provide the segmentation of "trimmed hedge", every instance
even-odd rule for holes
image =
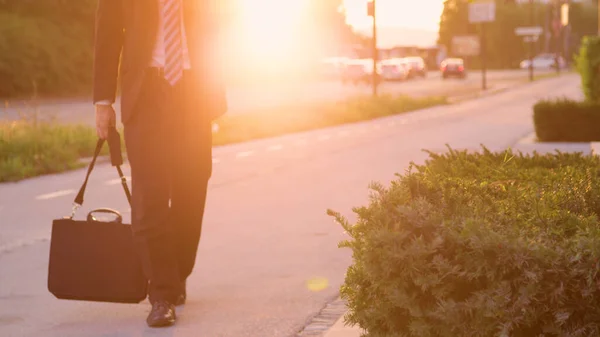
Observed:
[[[576,57],[577,68],[581,78],[582,88],[586,101],[581,102],[568,99],[546,100],[540,101],[534,105],[534,122],[535,130],[538,140],[544,142],[585,142],[600,141],[600,37],[594,36],[587,36],[583,38],[579,53]]]
[[[582,41],[582,44],[580,48],[579,53],[576,58],[577,69],[581,76],[582,87],[586,100],[594,102],[600,101],[600,37],[596,36],[585,36]]]
[[[600,103],[596,103],[589,101],[583,101],[583,102],[566,99],[558,99],[556,100],[544,100],[535,104],[533,109],[534,113],[533,117],[536,135],[539,141],[548,142],[585,142],[600,141]]]
[[[346,318],[347,323],[357,324],[367,332],[365,336],[450,337],[600,336],[600,227],[598,223],[600,208],[600,158],[581,154],[523,155],[509,151],[493,153],[485,149],[480,153],[450,150],[447,154],[432,154],[424,165],[411,164],[410,169],[386,188],[379,184],[372,184],[373,193],[368,206],[355,208],[358,219],[354,225],[336,212],[330,211],[351,238],[339,246],[352,248],[354,261],[347,273],[341,292],[351,308]]]

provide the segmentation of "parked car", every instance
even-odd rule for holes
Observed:
[[[346,62],[343,69],[342,74],[342,81],[345,83],[350,82],[356,84],[363,83],[361,82],[371,83],[373,76],[373,63],[372,59],[351,59]],[[378,64],[377,75],[381,74],[381,68]]]
[[[551,53],[545,53],[537,55],[533,59],[533,69],[556,69],[557,65],[556,55]],[[530,60],[525,60],[520,63],[520,69],[528,69],[530,66]],[[564,58],[560,57],[558,59],[558,66],[563,69],[566,65]]]
[[[427,68],[424,60],[420,57],[405,57],[404,60],[407,64],[409,67],[408,76],[409,78],[413,78],[417,76],[422,77],[426,77],[427,73]]]
[[[445,79],[451,77],[466,78],[466,71],[463,59],[459,58],[448,58],[441,62],[440,67],[442,78]]]
[[[391,59],[387,59],[380,62],[381,71],[381,75],[383,80],[392,81],[398,81],[407,80],[409,71],[409,66],[405,60],[401,58],[393,58]]]

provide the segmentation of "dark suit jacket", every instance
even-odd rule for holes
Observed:
[[[94,62],[94,87],[93,96],[94,102],[105,100],[115,101],[118,74],[120,70],[121,84],[121,110],[123,123],[127,122],[134,112],[134,107],[139,97],[146,69],[150,64],[158,30],[159,8],[159,0],[99,0],[96,19]],[[185,104],[198,109],[198,113],[204,113],[211,121],[227,111],[225,88],[220,75],[214,70],[221,68],[215,65],[217,61],[215,41],[218,27],[211,12],[213,0],[182,0],[184,8],[184,21],[191,62],[192,84],[197,95]]]

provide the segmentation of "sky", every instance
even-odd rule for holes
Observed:
[[[398,27],[423,30],[436,31],[438,30],[439,19],[443,8],[443,0],[377,0],[377,11],[378,25],[385,27]],[[344,0],[345,5],[347,12],[347,21],[352,25],[358,28],[364,28],[372,25],[372,20],[366,14],[367,0]]]
[[[398,27],[437,31],[439,20],[443,7],[443,0],[377,0],[378,25],[386,27]],[[265,27],[266,31],[273,33],[273,29],[266,29],[276,26],[285,26],[294,22],[308,2],[307,0],[234,0],[236,6],[240,8],[247,26],[260,27]],[[348,23],[358,28],[364,28],[371,25],[372,19],[367,16],[367,0],[343,0],[346,11]]]

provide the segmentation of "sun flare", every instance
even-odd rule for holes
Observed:
[[[289,55],[298,43],[296,32],[302,28],[303,14],[307,4],[308,0],[237,0],[239,13],[237,17],[237,35],[235,39],[236,44],[240,45],[247,54],[246,57],[251,57],[257,60],[263,59],[267,62],[272,62]]]
[[[318,49],[315,36],[311,34],[310,5],[313,0],[231,0],[235,3],[232,23],[225,37],[225,50],[227,69],[231,76],[238,78],[254,78],[258,80],[264,77],[273,76],[288,77],[295,73],[300,73],[310,65],[311,53]]]
[[[271,74],[279,74],[283,77],[289,77],[292,72],[301,73],[308,70],[322,58],[334,56],[337,47],[328,32],[319,31],[312,12],[320,0],[228,0],[231,6],[232,18],[223,37],[224,58],[227,70],[234,77],[259,77]],[[436,29],[443,2],[442,0],[421,0],[417,1],[401,0],[378,0],[378,21],[381,26],[396,26],[423,29]],[[366,14],[367,0],[341,0],[347,17],[347,22],[363,33],[372,21]]]

